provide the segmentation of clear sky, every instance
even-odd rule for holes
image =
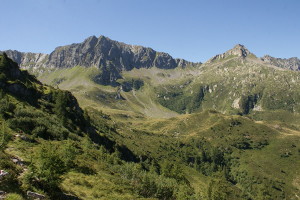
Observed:
[[[252,52],[258,56],[268,55],[285,58],[294,57],[300,57],[300,0],[0,0],[1,15],[0,22],[0,50],[13,49],[26,52],[38,52],[49,53],[59,46],[81,42],[86,38],[92,35],[98,36],[104,35],[112,39],[131,44],[135,44],[150,47],[158,51],[166,52],[175,57],[197,62],[203,62],[215,55],[223,52],[231,48],[237,43],[243,44]]]

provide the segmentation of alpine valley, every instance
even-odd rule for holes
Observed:
[[[127,199],[230,200],[236,199],[257,200],[300,200],[300,64],[299,58],[280,59],[267,55],[261,58],[252,53],[244,46],[239,44],[224,53],[215,56],[204,63],[195,63],[180,59],[174,59],[169,54],[156,51],[150,48],[126,44],[112,40],[104,36],[97,37],[93,36],[80,43],[58,47],[50,54],[20,52],[15,50],[2,51],[0,57],[0,92],[1,152],[0,169],[4,171],[0,178],[0,197],[8,199],[29,199],[36,195],[44,199],[114,199]]]

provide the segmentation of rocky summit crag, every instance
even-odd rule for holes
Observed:
[[[194,65],[196,64],[182,59],[174,59],[168,53],[158,52],[150,48],[142,47],[143,46],[130,45],[112,40],[103,36],[98,37],[92,36],[83,41],[85,42],[58,47],[50,54],[32,53],[23,53],[11,50],[5,51],[7,55],[17,62],[21,67],[37,73],[37,69],[41,69],[45,68],[49,69],[58,68],[70,68],[76,66],[82,66],[86,67],[95,66],[101,69],[103,73],[99,75],[98,80],[101,84],[107,84],[114,83],[119,78],[121,78],[120,71],[128,71],[137,68],[147,68],[156,67],[162,69],[173,69],[179,67],[183,68],[190,65]]]
[[[240,58],[245,58],[250,55],[254,56],[244,45],[238,44],[231,49],[225,52],[226,53],[219,54],[213,57],[207,61],[207,63],[211,63],[215,61],[217,61],[223,59],[230,58],[236,56]]]
[[[150,48],[146,48],[141,46],[129,45],[120,42],[114,41],[106,37],[102,36],[98,38],[94,36],[91,36],[82,43],[69,45],[61,47],[56,48],[49,56],[49,60],[47,63],[48,66],[53,67],[72,67],[77,65],[84,66],[88,66],[107,67],[112,66],[118,69],[123,70],[130,70],[134,68],[149,68],[154,66],[158,68],[162,68],[169,69],[179,67],[184,67],[191,63],[181,59],[173,59],[169,54],[165,53],[157,52]]]

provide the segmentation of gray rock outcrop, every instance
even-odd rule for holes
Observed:
[[[277,58],[267,55],[265,55],[265,56],[261,58],[261,60],[272,65],[276,66],[281,68],[288,69],[296,71],[299,71],[300,69],[300,59],[299,59],[296,57],[289,58],[287,59]]]
[[[174,59],[168,54],[166,53],[157,52],[150,48],[146,48],[141,46],[129,45],[120,42],[114,41],[106,37],[102,36],[98,38],[94,36],[91,36],[82,43],[74,44],[61,47],[57,47],[49,56],[49,61],[45,64],[50,67],[57,67],[55,68],[67,67],[65,68],[72,67],[77,65],[89,67],[90,66],[104,67],[113,66],[119,69],[124,70],[130,70],[134,68],[147,68],[154,67],[165,69],[170,69],[178,67],[185,67],[190,64],[193,64],[184,60]]]

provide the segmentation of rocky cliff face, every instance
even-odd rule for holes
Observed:
[[[294,57],[286,59],[272,57],[268,55],[266,55],[260,59],[265,62],[281,68],[290,69],[290,70],[299,71],[300,69],[300,59],[299,59],[296,57]]]
[[[169,69],[180,67],[185,67],[190,64],[193,64],[183,60],[177,59],[173,59],[169,54],[165,53],[157,52],[150,48],[146,48],[141,46],[128,45],[120,42],[114,41],[106,37],[102,36],[98,38],[94,36],[91,36],[82,43],[69,45],[57,48],[49,55],[49,59],[47,63],[48,66],[61,68],[62,67],[72,67],[77,65],[86,66],[91,66],[104,67],[113,66],[118,69],[125,70],[130,70],[134,68],[149,68],[154,66],[158,68]]]
[[[24,53],[10,50],[6,51],[7,55],[17,62],[23,68],[34,71],[39,70],[57,68],[70,68],[78,65],[87,67],[94,66],[102,69],[102,73],[96,77],[96,81],[102,84],[109,84],[114,82],[121,77],[120,73],[123,71],[128,71],[134,68],[148,68],[155,67],[163,69],[173,69],[179,67],[183,68],[189,65],[194,65],[196,64],[180,59],[174,59],[168,53],[157,52],[150,48],[146,48],[141,46],[130,45],[112,40],[106,37],[102,36],[99,37],[91,36],[81,43],[78,43],[65,46],[57,47],[50,55],[38,53]]]
[[[112,65],[121,70],[130,70],[134,68],[146,68],[155,67],[163,69],[170,69],[178,67],[185,67],[189,65],[194,65],[194,63],[186,61],[182,59],[174,59],[169,54],[161,52],[157,52],[150,48],[142,47],[143,46],[130,45],[112,40],[106,37],[102,36],[99,37],[91,36],[81,43],[79,43],[58,47],[49,55],[40,53],[25,53],[14,50],[6,50],[7,55],[23,67],[29,67],[39,66],[59,68],[66,68],[73,67],[77,65],[88,67],[90,66],[105,67]]]

